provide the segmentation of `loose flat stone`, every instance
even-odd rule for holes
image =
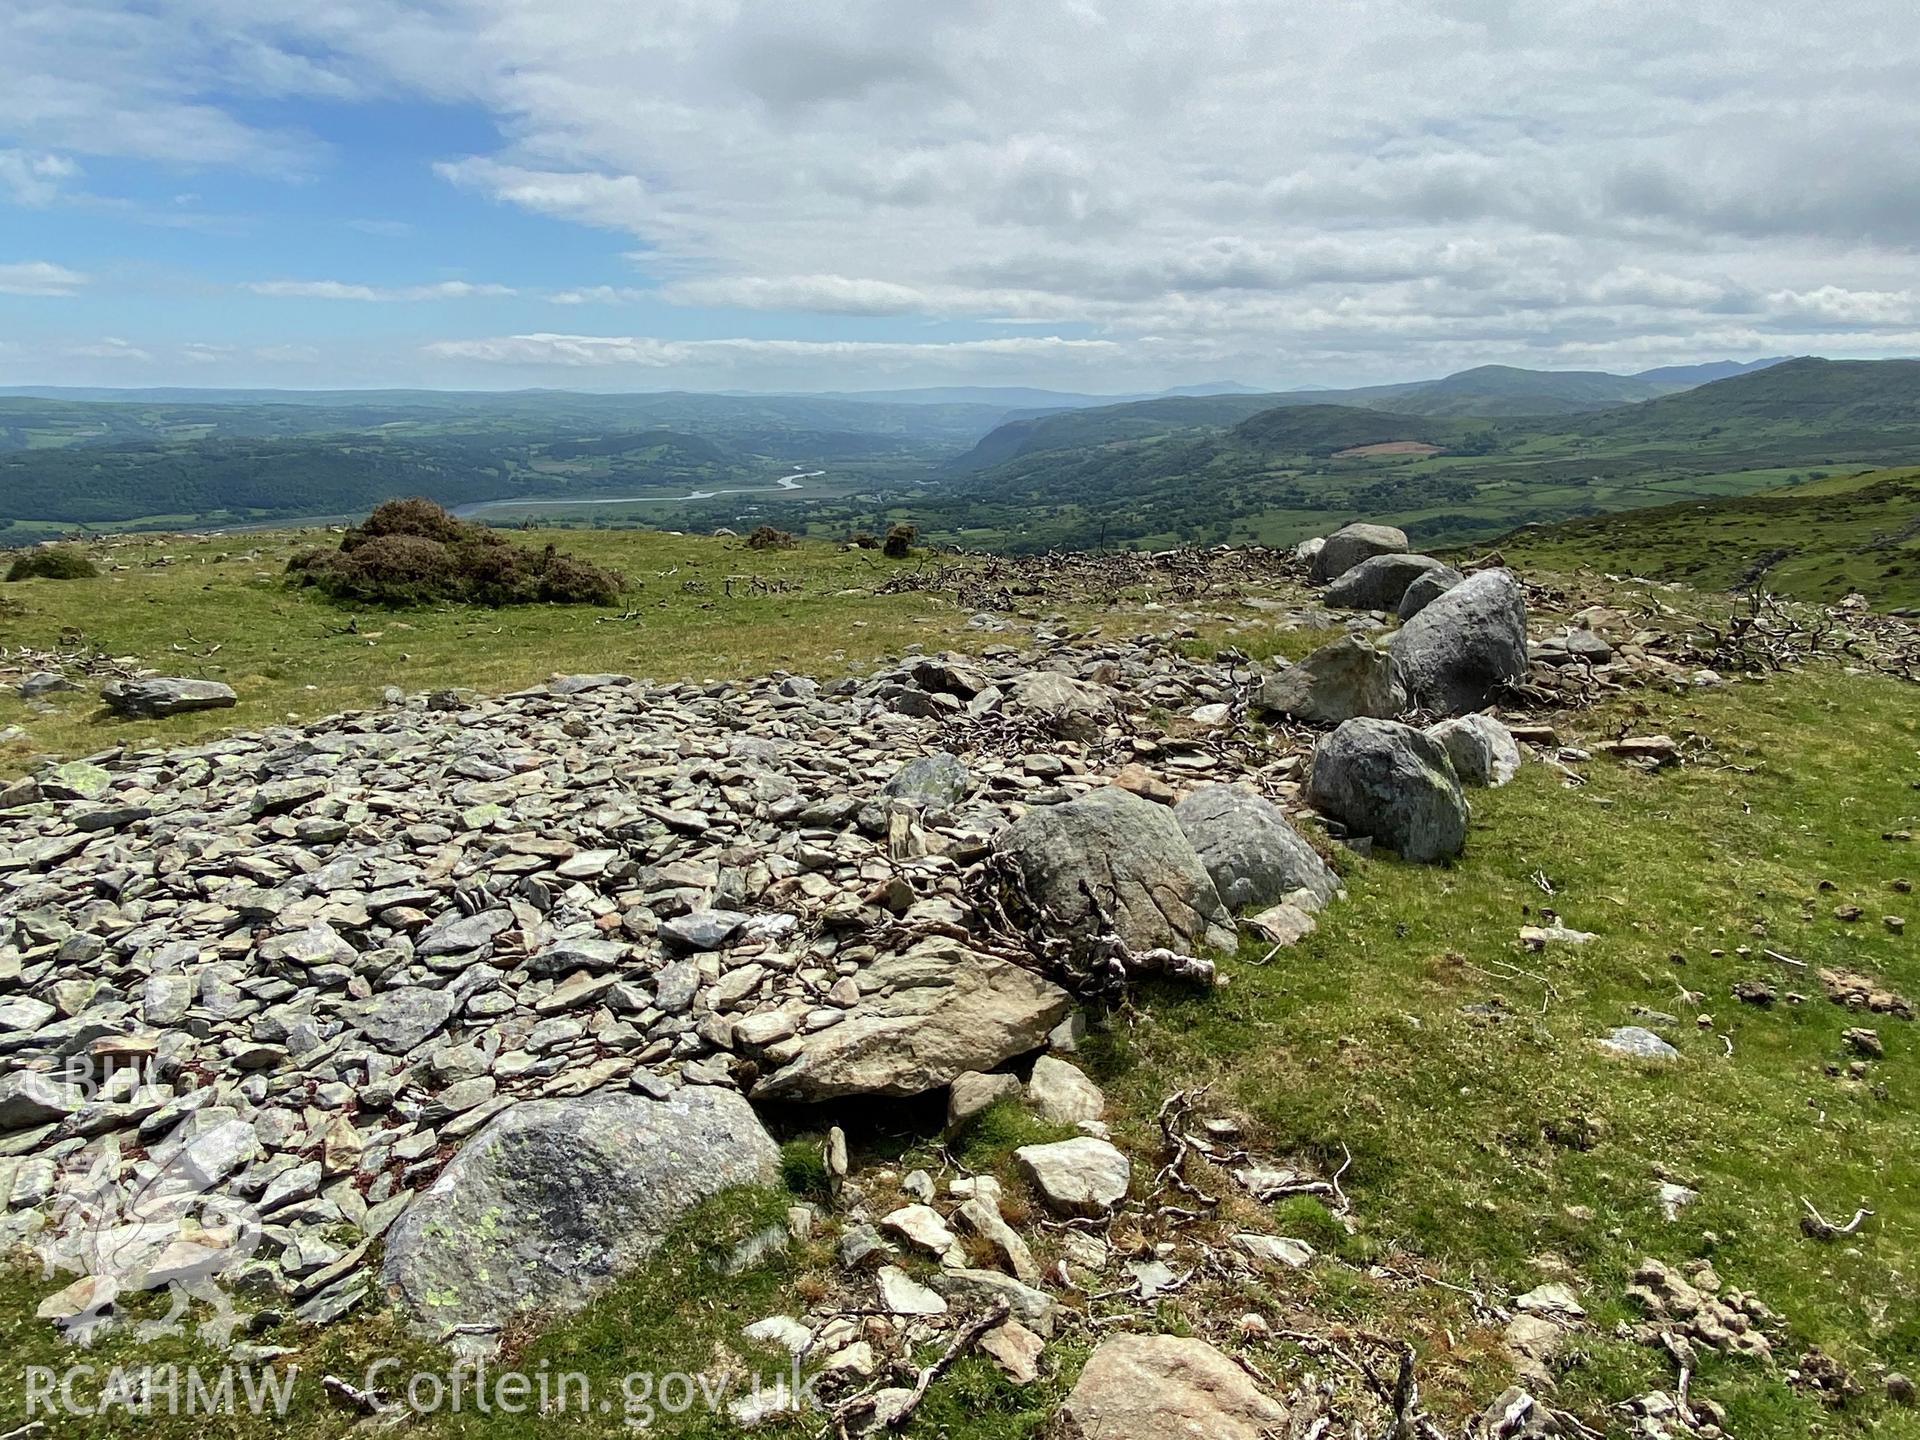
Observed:
[[[1132,1173],[1126,1156],[1108,1142],[1090,1137],[1080,1137],[1048,1144],[1025,1146],[1015,1150],[1015,1164],[1056,1214],[1097,1218],[1105,1215],[1126,1195]]]

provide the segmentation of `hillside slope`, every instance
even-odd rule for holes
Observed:
[[[1516,563],[1555,569],[1590,567],[1611,573],[1678,581],[1703,589],[1738,590],[1757,584],[1782,595],[1831,603],[1858,591],[1879,609],[1920,606],[1920,470],[1875,471],[1768,492],[1630,511],[1515,531],[1492,543]]]
[[[1509,785],[1474,790],[1466,851],[1440,867],[1337,841],[1297,794],[1312,736],[1192,718],[1341,631],[1284,558],[1256,551],[922,565],[812,544],[772,551],[684,535],[584,535],[593,557],[636,576],[635,617],[546,607],[357,617],[277,581],[300,535],[261,534],[256,551],[182,538],[96,544],[99,579],[12,585],[0,616],[5,681],[51,664],[78,685],[32,703],[0,688],[0,758],[37,787],[0,787],[0,891],[9,1061],[48,1082],[10,1088],[7,1234],[51,1247],[166,1162],[158,1136],[190,1109],[200,1188],[269,1226],[257,1253],[206,1274],[249,1316],[250,1364],[288,1377],[287,1413],[115,1407],[48,1431],[117,1440],[334,1440],[355,1416],[339,1384],[383,1389],[397,1427],[428,1440],[528,1440],[553,1430],[714,1440],[742,1431],[691,1396],[840,1361],[888,1381],[947,1352],[906,1440],[1041,1437],[1102,1343],[1156,1331],[1215,1346],[1223,1374],[1332,1414],[1318,1434],[1388,1436],[1403,1354],[1429,1435],[1463,1436],[1519,1382],[1598,1436],[1677,1380],[1661,1330],[1686,1331],[1690,1404],[1740,1440],[1912,1440],[1920,1428],[1888,1376],[1920,1371],[1920,1187],[1911,894],[1915,690],[1887,673],[1914,634],[1884,621],[1833,630],[1757,675],[1704,637],[1723,600],[1603,582],[1543,583],[1529,599],[1536,639],[1584,618],[1618,645],[1596,682],[1570,667],[1502,711],[1534,728]],[[987,841],[1040,817],[1122,874],[1141,861],[1109,838],[1151,833],[1155,859],[1187,846],[1167,811],[1114,785],[1174,796],[1233,781],[1274,797],[1272,824],[1332,863],[1342,888],[1292,946],[1255,936],[1208,955],[1224,981],[1087,986],[1070,1054],[1003,1022],[1032,976],[1000,986],[992,1025],[942,1039],[992,1047],[1004,1097],[959,1129],[922,1067],[954,1058],[867,1018],[899,997],[860,982],[902,972],[941,1004],[962,944],[1061,973],[1006,921]],[[828,1044],[857,1029],[862,1084],[909,1067],[907,1093],[760,1106],[763,1182],[696,1211],[640,1264],[598,1242],[653,1208],[597,1203],[620,1134],[505,1150],[503,1186],[443,1223],[489,1136],[575,1106],[659,1094],[740,1108],[802,1043]],[[495,1333],[471,1303],[482,1286],[551,1286],[590,1261],[609,1283],[573,1314],[519,1314],[487,1374],[579,1376],[550,1407],[446,1404],[447,1341]],[[24,1263],[0,1271],[0,1342],[20,1367],[73,1367],[71,1275]],[[231,1363],[210,1329],[154,1336],[124,1296],[69,1383],[78,1404],[144,1365]],[[127,661],[230,680],[241,707],[144,723],[94,715],[101,682]],[[1068,1139],[1095,1112],[1126,1169],[1100,1208],[1041,1192],[1032,1147]],[[76,1033],[169,1058],[133,1101],[53,1091]],[[1072,676],[1115,701],[1089,740],[1048,733],[1013,698],[1037,672]],[[426,1335],[391,1314],[381,1255],[409,1266],[403,1234],[450,1255]],[[1023,1378],[956,1341],[994,1299],[1022,1305]],[[697,1180],[738,1151],[688,1144],[664,1117],[643,1156]],[[960,797],[907,804],[887,790],[910,758]],[[1544,1370],[1516,1350],[1540,1310],[1564,1314]],[[682,1377],[689,1403],[635,1411],[636,1380]],[[748,1433],[809,1440],[835,1427],[812,1413]],[[1628,1026],[1667,1049],[1628,1059],[1597,1043]],[[1611,741],[1659,732],[1658,766],[1611,754]],[[1013,713],[929,698],[992,683]],[[489,1263],[549,1236],[567,1222],[540,1266]],[[107,1183],[78,1214],[48,1194]],[[1642,1276],[1677,1298],[1663,1325]],[[32,751],[96,757],[53,772]],[[176,991],[184,1024],[148,1019]],[[853,1264],[879,1227],[894,1248]],[[1713,660],[1722,684],[1679,683]],[[818,1337],[798,1364],[776,1343]]]
[[[1389,520],[1428,545],[1467,544],[1527,524],[1758,492],[1803,480],[1811,470],[1920,463],[1920,362],[1795,360],[1750,371],[1682,393],[1588,415],[1488,417],[1413,415],[1336,403],[1327,393],[1288,398],[1229,427],[1138,425],[1147,434],[1128,434],[1128,407],[1038,420],[1013,454],[893,509],[937,532],[980,543],[1019,548],[1111,544],[1165,545],[1182,539],[1292,541],[1359,517]],[[1103,427],[1077,446],[1071,424]],[[978,457],[1008,435],[1005,427],[975,447]]]

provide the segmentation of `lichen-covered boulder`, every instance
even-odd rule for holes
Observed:
[[[1521,759],[1519,747],[1511,731],[1499,721],[1485,714],[1471,714],[1442,721],[1428,728],[1426,733],[1444,746],[1457,776],[1463,785],[1497,787],[1507,784],[1518,771]]]
[[[779,1150],[743,1097],[717,1087],[686,1087],[661,1102],[628,1093],[601,1093],[577,1099],[524,1101],[495,1118],[471,1139],[387,1233],[383,1277],[403,1311],[423,1330],[443,1335],[456,1326],[497,1327],[523,1314],[576,1310],[614,1277],[645,1259],[671,1227],[698,1203],[732,1187],[771,1184],[779,1174]]]
[[[914,805],[937,808],[954,805],[964,798],[972,786],[973,778],[966,765],[950,752],[938,752],[911,760],[891,777],[884,788],[885,794]]]
[[[1422,575],[1449,569],[1444,563],[1429,556],[1410,554],[1384,554],[1372,557],[1349,569],[1330,584],[1322,598],[1328,606],[1368,610],[1396,610],[1410,585]]]
[[[1116,714],[1118,697],[1106,686],[1051,671],[1037,671],[1019,677],[1011,684],[1008,704],[1013,710],[1031,713],[1053,734],[1064,739],[1086,741],[1097,739]]]
[[[1094,922],[1089,890],[1103,908],[1121,939],[1135,951],[1163,947],[1189,953],[1201,947],[1230,948],[1236,939],[1233,923],[1204,865],[1170,810],[1112,785],[1065,804],[1032,808],[999,835],[995,849],[1019,870],[1027,897],[1047,910],[1059,932],[1085,941]]]
[[[1464,846],[1469,810],[1444,746],[1423,732],[1398,722],[1355,718],[1321,739],[1314,750],[1308,797],[1316,809],[1342,823],[1354,835],[1366,835],[1412,862],[1433,862],[1456,856]]]
[[[1403,624],[1425,609],[1432,601],[1461,583],[1465,576],[1448,565],[1437,569],[1425,571],[1411,581],[1397,606],[1397,617]]]
[[[1267,674],[1255,696],[1255,708],[1309,725],[1331,726],[1361,715],[1388,719],[1402,712],[1406,698],[1394,675],[1390,655],[1357,636],[1346,636],[1309,654],[1296,664]]]
[[[1174,816],[1205,865],[1223,902],[1234,910],[1275,905],[1301,890],[1309,891],[1318,905],[1332,900],[1339,887],[1338,878],[1314,849],[1294,831],[1279,807],[1249,788],[1213,784],[1194,791],[1174,807]]]
[[[1327,537],[1310,561],[1309,578],[1315,584],[1323,584],[1338,578],[1354,566],[1377,555],[1408,552],[1409,544],[1404,532],[1394,527],[1355,522],[1344,527]]]
[[[1474,574],[1436,598],[1392,635],[1387,643],[1397,676],[1413,706],[1443,715],[1462,715],[1490,704],[1507,684],[1525,679],[1529,666],[1524,595],[1518,580],[1506,569],[1490,569]]]

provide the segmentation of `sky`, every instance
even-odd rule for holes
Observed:
[[[702,0],[4,0],[0,24],[0,385],[832,390],[1007,383],[1115,394],[1228,379],[1269,388],[1411,380],[1485,363],[1622,371],[1717,358],[1920,355],[1920,9],[1903,0],[1608,0],[808,0],[805,4]]]

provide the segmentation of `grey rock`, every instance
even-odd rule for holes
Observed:
[[[456,997],[447,991],[416,987],[406,987],[384,993],[367,1002],[359,1009],[358,1022],[368,1041],[384,1051],[402,1055],[436,1033],[448,1022],[459,1004]]]
[[[77,692],[81,687],[63,674],[51,672],[36,672],[21,680],[15,688],[22,699],[31,699],[57,692]]]
[[[1344,608],[1389,611],[1396,611],[1412,583],[1427,573],[1445,571],[1449,568],[1443,562],[1428,556],[1408,554],[1380,554],[1360,562],[1331,582],[1323,597],[1325,605]]]
[[[1016,1165],[1050,1208],[1060,1215],[1097,1218],[1106,1215],[1127,1193],[1131,1176],[1130,1164],[1124,1154],[1107,1141],[1085,1136],[1052,1143],[1019,1147],[1014,1154]]]
[[[1280,903],[1299,890],[1308,890],[1321,905],[1331,901],[1339,890],[1339,879],[1309,843],[1296,833],[1279,807],[1249,788],[1214,784],[1197,789],[1174,806],[1173,814],[1203,863],[1224,903],[1236,911],[1252,906],[1265,907]]]
[[[1038,1049],[1072,1005],[1067,992],[1030,972],[942,937],[928,937],[901,954],[878,959],[863,972],[862,987],[870,992],[837,1023],[791,1042],[796,1049],[790,1061],[754,1086],[755,1100],[821,1101],[852,1095],[910,1096],[946,1086],[967,1071],[986,1071],[1014,1056]]]
[[[1398,618],[1404,623],[1422,610],[1436,598],[1458,585],[1464,578],[1460,572],[1450,567],[1443,566],[1439,569],[1424,571],[1409,584],[1397,607]]]
[[[514,925],[514,917],[509,909],[497,908],[469,916],[454,912],[439,918],[423,932],[416,945],[416,953],[424,958],[442,955],[462,954],[477,950],[486,945],[495,937]]]
[[[732,1187],[771,1184],[779,1173],[779,1151],[745,1100],[731,1090],[692,1086],[661,1102],[614,1091],[580,1099],[527,1101],[496,1117],[475,1136],[388,1232],[383,1277],[401,1305],[420,1326],[437,1332],[455,1325],[499,1326],[527,1313],[569,1311],[582,1305],[615,1276],[645,1259],[675,1222],[700,1202]]]
[[[557,697],[569,697],[609,688],[630,686],[633,682],[632,677],[622,674],[578,674],[557,676],[548,685],[548,692]]]
[[[1355,717],[1391,718],[1405,709],[1405,695],[1395,678],[1390,656],[1359,636],[1348,636],[1317,649],[1295,665],[1268,673],[1255,696],[1256,708],[1310,725],[1333,726]]]
[[[630,952],[630,947],[619,943],[591,937],[569,937],[557,941],[529,958],[524,967],[529,973],[540,976],[568,975],[580,970],[598,973],[613,971],[620,967]]]
[[[1121,938],[1136,951],[1166,946],[1186,953],[1202,947],[1231,948],[1236,939],[1232,918],[1223,905],[1210,876],[1171,810],[1111,785],[1064,804],[1030,809],[996,838],[996,849],[1020,869],[1028,895],[1049,909],[1063,930],[1083,942],[1094,919],[1086,891],[1096,895]]]
[[[1023,1086],[1016,1075],[967,1071],[955,1077],[951,1083],[947,1109],[948,1129],[957,1131],[965,1126],[976,1116],[1000,1100],[1020,1096]]]
[[[1421,731],[1393,721],[1356,718],[1320,739],[1314,750],[1308,796],[1313,805],[1357,835],[1367,835],[1413,862],[1428,863],[1456,856],[1465,844],[1468,808],[1444,746]]]
[[[1105,1339],[1094,1351],[1054,1421],[1057,1440],[1261,1440],[1289,1432],[1289,1411],[1262,1391],[1242,1368],[1203,1340],[1169,1335],[1120,1335]]]
[[[1026,1100],[1040,1118],[1052,1124],[1070,1126],[1085,1121],[1098,1121],[1105,1112],[1105,1098],[1098,1086],[1076,1066],[1051,1056],[1042,1056],[1036,1062],[1026,1087]]]
[[[34,1072],[18,1072],[0,1079],[0,1133],[9,1133],[63,1120],[79,1107],[80,1101],[72,1088],[45,1075]]]
[[[1524,596],[1518,581],[1508,569],[1491,569],[1474,574],[1435,599],[1391,636],[1388,643],[1396,674],[1412,704],[1444,716],[1469,713],[1490,704],[1507,684],[1524,679],[1529,667]]]
[[[663,921],[658,929],[662,940],[685,950],[706,951],[721,948],[747,921],[749,916],[736,911],[712,909],[695,911]]]
[[[224,683],[196,679],[155,677],[110,682],[102,691],[103,702],[111,710],[125,717],[146,719],[159,718],[190,712],[232,707],[237,704],[237,694]]]
[[[1084,741],[1096,740],[1117,711],[1117,695],[1107,687],[1049,671],[1034,671],[1021,675],[1011,683],[1008,699],[1012,707],[1033,713],[1059,738]]]
[[[0,1034],[31,1033],[52,1020],[57,1012],[53,1005],[29,997],[19,996],[0,1001]]]
[[[1463,785],[1497,787],[1507,784],[1518,771],[1521,759],[1519,747],[1510,730],[1492,716],[1472,714],[1442,721],[1428,728],[1426,733],[1445,748],[1457,776]]]
[[[1680,1054],[1674,1047],[1652,1031],[1640,1026],[1618,1027],[1595,1043],[1602,1049],[1621,1058],[1667,1061],[1679,1060]]]
[[[963,800],[972,786],[972,772],[955,756],[945,751],[908,761],[885,785],[885,793],[913,804],[936,808],[946,808]]]
[[[1377,555],[1403,553],[1409,549],[1406,533],[1394,527],[1354,522],[1327,536],[1321,548],[1311,558],[1308,577],[1315,584],[1324,584],[1340,577],[1353,567]]]

